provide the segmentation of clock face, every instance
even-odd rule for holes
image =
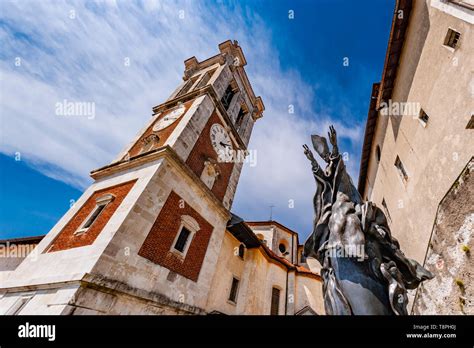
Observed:
[[[211,142],[215,151],[218,155],[219,161],[226,162],[230,162],[233,157],[233,149],[231,140],[229,135],[222,125],[216,123],[211,126],[210,133]]]
[[[173,123],[180,117],[184,114],[185,109],[184,105],[180,105],[180,106],[169,112],[157,121],[153,127],[153,131],[159,131],[169,126]]]

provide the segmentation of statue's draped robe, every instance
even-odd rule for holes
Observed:
[[[306,256],[314,257],[322,264],[323,290],[326,313],[339,315],[360,314],[406,314],[406,289],[416,288],[421,281],[433,276],[414,260],[407,259],[400,250],[398,242],[391,234],[383,212],[370,202],[363,203],[361,197],[347,172],[340,154],[329,156],[328,166],[325,171],[313,161],[313,173],[317,186],[313,201],[315,213],[313,232],[305,243],[304,250]],[[338,249],[344,251],[344,255],[337,254]],[[347,250],[353,253],[351,257],[347,257]],[[404,301],[400,301],[401,295]]]

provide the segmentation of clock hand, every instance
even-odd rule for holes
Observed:
[[[225,144],[227,143],[220,142],[220,145],[227,147],[230,147],[230,144]]]

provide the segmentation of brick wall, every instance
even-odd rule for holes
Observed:
[[[155,263],[165,267],[193,281],[197,281],[213,229],[213,226],[209,223],[180,197],[179,195],[172,191],[166,201],[144,242],[139,251],[139,255]],[[181,215],[188,215],[194,218],[198,222],[200,229],[194,235],[185,258],[183,259],[172,252],[170,250],[181,225]]]
[[[194,101],[195,100],[190,100],[183,104],[185,109],[184,113],[182,114],[180,118],[173,123],[167,127],[157,132],[153,132],[153,127],[157,121],[165,117],[170,111],[166,111],[161,114],[153,124],[148,127],[148,128],[137,141],[132,147],[129,151],[130,157],[135,156],[139,154],[142,148],[142,142],[144,138],[153,133],[157,134],[159,136],[159,140],[155,146],[155,149],[159,147],[164,145],[166,141],[171,134],[182,119],[184,115],[188,110]]]
[[[204,168],[204,163],[208,158],[212,158],[217,161],[218,157],[212,145],[210,137],[210,129],[213,124],[218,123],[224,126],[221,121],[216,112],[214,112],[209,119],[194,146],[186,161],[186,163],[199,178]],[[222,201],[226,192],[230,177],[231,176],[234,164],[232,163],[218,163],[218,168],[220,175],[216,180],[212,188],[212,191],[218,199]]]
[[[136,180],[135,180],[100,190],[93,193],[92,195],[60,232],[51,245],[47,252],[52,252],[85,246],[93,243],[104,227],[121,203],[136,182]],[[104,209],[90,227],[86,233],[79,235],[73,235],[96,206],[96,199],[106,194],[113,194],[115,197]]]

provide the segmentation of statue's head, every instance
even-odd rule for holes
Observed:
[[[316,151],[320,156],[322,158],[327,162],[329,161],[330,154],[329,149],[326,138],[321,136],[315,135],[311,135],[313,146]]]

